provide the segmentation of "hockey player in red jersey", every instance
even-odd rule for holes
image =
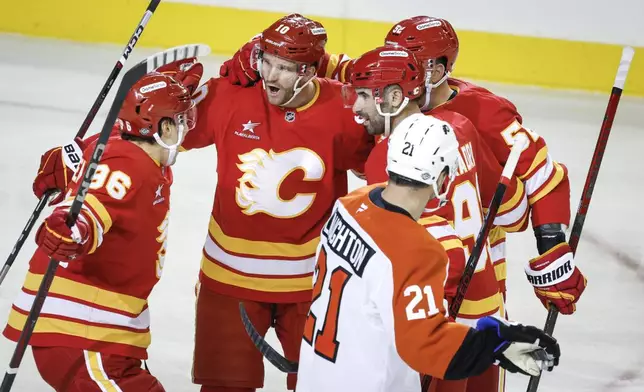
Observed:
[[[347,193],[347,170],[361,171],[374,141],[343,106],[340,83],[315,77],[326,44],[326,31],[318,23],[296,15],[290,15],[277,21],[262,33],[255,55],[256,66],[262,77],[261,83],[249,88],[232,85],[224,78],[211,78],[195,94],[200,121],[181,146],[188,150],[215,144],[218,152],[216,162],[218,182],[202,259],[198,294],[193,379],[204,392],[247,392],[263,386],[264,373],[262,357],[248,337],[239,316],[239,302],[243,301],[251,320],[262,334],[273,326],[288,359],[297,360],[305,318],[310,306],[314,257],[322,226],[329,215],[334,201]],[[295,388],[295,377],[289,376],[287,382],[289,390]]]
[[[66,224],[68,210],[78,189],[85,165],[94,147],[90,144],[75,174],[62,163],[64,159],[61,155],[71,153],[70,149],[52,149],[45,154],[34,186],[35,190],[52,188],[67,189],[66,197],[43,222],[36,234],[37,249],[32,257],[23,287],[12,307],[4,333],[7,338],[17,341],[51,256],[61,262],[30,341],[36,365],[42,378],[58,392],[118,391],[129,392],[164,391],[157,379],[141,367],[151,340],[148,296],[161,277],[166,252],[170,189],[172,182],[171,166],[174,162],[181,142],[195,122],[195,107],[188,89],[171,77],[158,73],[150,73],[137,82],[128,93],[114,130],[121,137],[111,136],[96,170],[76,225],[70,229]]]
[[[439,108],[425,114],[448,122],[453,128],[459,144],[457,155],[459,159],[458,171],[445,189],[436,190],[437,197],[426,207],[424,215],[419,221],[443,246],[448,253],[450,261],[445,291],[448,302],[453,298],[464,269],[465,260],[474,247],[474,243],[483,223],[484,210],[491,202],[502,168],[468,119],[459,114]],[[387,181],[386,160],[390,129],[412,114],[421,113],[420,106],[425,87],[425,71],[420,61],[410,52],[400,47],[384,46],[366,53],[354,61],[350,86],[345,87],[347,101],[370,133],[381,137],[369,157],[365,167],[365,175],[369,184]],[[504,316],[503,302],[490,257],[489,243],[486,243],[456,320],[472,326],[482,317],[489,315]],[[523,184],[519,179],[513,178],[502,202],[495,223],[509,230],[518,231],[526,227],[528,209]],[[465,391],[467,380],[449,382],[452,391]]]
[[[458,55],[458,38],[453,28],[446,20],[424,16],[419,16],[402,21],[392,28],[386,38],[386,44],[407,46],[425,63],[432,76],[427,79],[427,92],[424,102],[424,108],[442,107],[462,114],[472,121],[499,161],[505,163],[512,145],[514,136],[519,132],[527,134],[530,143],[523,152],[515,173],[525,184],[532,215],[532,223],[540,256],[530,261],[526,267],[527,275],[537,277],[572,258],[572,253],[565,239],[565,229],[570,219],[570,194],[567,170],[550,156],[544,139],[535,132],[523,126],[523,121],[515,106],[509,101],[479,86],[449,77]],[[575,266],[569,273],[548,285],[535,285],[535,293],[544,304],[553,303],[564,314],[574,313],[576,303],[585,287],[586,280]],[[498,277],[505,292],[505,270],[504,231],[497,228],[491,234],[493,256]]]
[[[576,266],[557,280],[543,279],[550,276],[549,271],[565,264],[574,258],[565,238],[565,230],[570,220],[570,188],[566,168],[551,157],[544,139],[533,131],[523,126],[523,119],[511,102],[479,86],[450,77],[459,49],[458,36],[447,20],[425,16],[417,16],[400,22],[393,26],[385,40],[385,44],[401,46],[414,52],[427,66],[428,73],[426,94],[421,97],[423,112],[438,107],[462,114],[470,120],[492,150],[500,164],[505,164],[515,135],[520,132],[528,136],[530,143],[523,153],[514,173],[523,181],[528,199],[539,256],[529,261],[525,267],[529,282],[533,283],[535,294],[546,307],[553,303],[563,314],[574,314],[576,304],[586,285],[586,279]],[[505,256],[505,243],[506,231],[501,227],[494,227],[490,233],[491,253],[497,278],[504,296],[506,275]],[[339,68],[344,72],[334,74],[343,82],[351,72],[352,62],[342,55],[332,56],[345,61],[338,64],[330,63],[328,70],[321,66],[317,74],[324,75]],[[227,64],[246,63],[250,61],[243,51],[239,51]],[[231,67],[225,69],[238,76],[228,75],[231,80],[241,81],[239,70],[244,66]]]
[[[419,372],[447,379],[459,379],[480,373],[496,361],[511,371],[535,376],[544,368],[551,370],[559,355],[559,349],[554,339],[535,327],[512,324],[493,316],[483,317],[474,328],[448,321],[443,303],[443,284],[446,276],[447,256],[440,243],[417,223],[429,201],[439,197],[443,189],[448,189],[459,164],[459,143],[450,125],[432,116],[425,116],[417,110],[396,123],[387,154],[387,184],[363,187],[338,200],[331,216],[322,231],[321,245],[318,249],[313,301],[304,332],[298,369],[297,392],[339,392],[372,391],[418,392],[420,388]],[[384,61],[391,65],[403,51],[389,50]],[[414,93],[404,81],[395,88],[407,95]],[[552,356],[545,366],[533,354],[546,355],[548,351]],[[393,68],[381,67],[382,75],[394,75]],[[543,344],[545,351],[535,344]]]
[[[226,77],[232,84],[244,86],[251,86],[260,80],[260,75],[256,67],[253,67],[252,64],[261,34],[258,34],[240,48],[231,59],[224,62],[220,68],[220,77]],[[330,54],[325,52],[316,67],[318,76],[334,79],[341,81],[348,80],[351,70],[351,58],[345,54]],[[295,17],[304,17],[300,14],[290,14],[284,18]]]

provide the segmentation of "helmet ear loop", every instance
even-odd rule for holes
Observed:
[[[425,74],[425,99],[423,104],[420,109],[424,112],[430,109],[430,102],[432,90],[438,87],[445,82],[450,75],[451,75],[451,71],[446,71],[443,76],[438,82],[434,83],[431,82],[431,77],[433,70],[433,65],[434,61],[430,59],[428,62]]]
[[[298,77],[294,85],[293,91],[293,95],[288,101],[280,106],[285,106],[291,103],[296,97],[307,85],[311,83],[315,77],[315,75],[309,79],[309,80],[302,84],[299,88],[298,85],[306,75],[306,71],[308,70],[308,65],[304,64],[300,64],[298,67]]]
[[[186,132],[186,127],[184,124],[178,123],[174,119],[170,119],[174,122],[177,129],[177,141],[175,144],[171,145],[166,144],[161,138],[158,132],[154,133],[154,138],[157,144],[158,144],[165,149],[169,151],[168,162],[174,162],[176,155],[181,144],[183,140],[184,133]],[[161,123],[159,123],[160,128]]]
[[[435,195],[439,202],[438,207],[439,208],[443,206],[447,203],[447,196],[449,193],[452,183],[456,176],[456,172],[447,165],[438,177],[437,180],[432,183],[432,187]],[[447,174],[444,180],[440,187],[443,191],[441,194],[437,183],[441,176],[446,170]]]
[[[390,113],[384,113],[379,102],[376,103],[376,109],[379,115],[383,116],[385,119],[385,124],[384,137],[388,137],[391,132],[391,117],[394,117],[400,114],[404,108],[408,105],[409,101],[409,97],[405,97],[402,103],[398,109],[394,112]]]

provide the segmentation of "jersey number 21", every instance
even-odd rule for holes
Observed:
[[[315,330],[317,317],[310,310],[305,325],[303,338],[309,345],[313,346],[316,354],[329,361],[335,363],[340,343],[337,339],[337,334],[338,320],[342,295],[347,283],[352,275],[347,270],[338,265],[331,273],[327,289],[330,291],[329,296],[329,301],[324,319],[324,323],[320,329]],[[326,249],[322,246],[317,262],[316,271],[318,276],[313,289],[313,293],[312,304],[321,296],[327,272],[327,258]]]

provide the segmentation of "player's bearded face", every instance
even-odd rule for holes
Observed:
[[[379,114],[376,108],[375,100],[370,89],[364,89],[356,88],[356,94],[355,101],[352,107],[353,112],[363,120],[363,124],[367,131],[371,135],[379,135],[384,133],[385,127],[385,118]],[[384,102],[381,106],[384,110],[386,106]]]
[[[289,61],[264,52],[262,59],[261,66],[261,73],[264,83],[268,101],[273,105],[281,105],[286,103],[293,97],[296,83],[299,77],[297,70],[298,66],[295,62]],[[304,81],[300,81],[301,86]]]

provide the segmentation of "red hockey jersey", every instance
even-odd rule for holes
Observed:
[[[107,145],[90,186],[80,217],[89,223],[93,244],[89,254],[69,263],[60,264],[30,342],[34,346],[64,346],[145,359],[150,341],[150,319],[147,298],[161,276],[166,251],[170,190],[172,176],[170,168],[162,167],[133,142],[112,138]],[[48,256],[37,250],[30,261],[29,270],[22,289],[13,305],[4,334],[8,338],[16,341],[22,329],[49,261]],[[56,208],[68,209],[77,191],[85,166],[94,146],[86,148],[85,161],[74,176],[66,201]]]
[[[297,302],[310,300],[314,259],[321,228],[328,217],[335,200],[347,193],[347,171],[354,169],[362,172],[364,163],[374,142],[361,125],[356,124],[352,112],[343,106],[340,83],[326,79],[314,79],[316,94],[311,103],[296,109],[286,109],[269,104],[261,84],[247,88],[231,85],[225,80],[211,79],[199,89],[195,98],[198,103],[198,125],[187,136],[182,146],[187,149],[216,145],[218,182],[202,262],[200,277],[201,284],[212,290],[239,298],[268,302]]]
[[[524,182],[531,210],[533,227],[548,223],[559,223],[568,225],[570,218],[570,187],[566,167],[556,162],[549,154],[545,140],[535,132],[523,126],[523,121],[515,106],[509,101],[477,85],[456,79],[450,78],[448,82],[450,86],[458,94],[442,106],[447,109],[462,114],[472,122],[501,164],[505,164],[513,143],[514,136],[519,132],[523,132],[528,136],[529,144],[522,153],[514,173]],[[505,232],[496,226],[491,232],[492,255],[502,291],[505,291],[506,268],[505,263]]]
[[[445,291],[448,296],[455,294],[456,287],[462,275],[465,262],[474,246],[475,241],[483,222],[486,210],[492,200],[502,169],[493,154],[482,140],[470,121],[460,114],[439,107],[431,111],[431,115],[451,124],[459,142],[459,165],[458,174],[451,185],[447,198],[451,201],[439,209],[435,201],[429,203],[428,209],[419,222],[425,226],[430,233],[442,243],[450,258],[450,267]],[[471,282],[459,313],[459,318],[474,319],[499,312],[502,307],[502,299],[493,267],[488,243],[479,258],[475,274]],[[525,229],[527,222],[528,206],[523,184],[519,179],[513,178],[506,192],[494,223],[510,231],[519,231]],[[387,180],[386,168],[387,140],[377,144],[367,162],[365,172],[368,184]],[[453,227],[446,225],[445,221],[449,222]]]

